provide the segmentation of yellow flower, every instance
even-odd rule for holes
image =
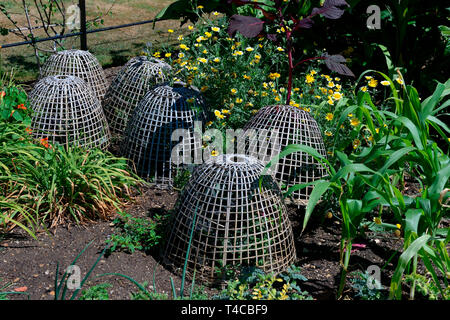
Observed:
[[[247,47],[245,50],[249,52],[251,52],[255,50],[251,47]]]
[[[184,58],[185,56],[185,54],[181,52],[178,54],[179,59],[180,58]]]
[[[313,83],[315,80],[313,76],[309,74],[306,76],[306,83],[311,84],[309,83]]]
[[[283,48],[279,47],[277,47],[276,50],[281,52],[285,51]]]
[[[243,52],[241,51],[235,51],[235,53],[234,51],[232,55],[234,56],[238,56],[236,55],[242,56],[243,54]]]
[[[219,63],[220,61],[220,59],[221,58],[217,57],[213,59],[214,62]]]
[[[160,56],[160,52],[155,52],[153,55],[154,57],[159,58]]]
[[[374,78],[371,76],[365,76],[366,81],[367,80],[370,80]]]
[[[218,110],[215,110],[214,112],[215,116],[219,119],[221,119],[225,118],[225,116],[221,114],[222,113]]]
[[[385,80],[383,81],[381,81],[380,84],[384,86],[389,86],[390,82],[389,84],[389,81]]]
[[[185,38],[181,35],[179,37],[178,35],[178,40],[181,41]]]
[[[368,87],[369,86],[374,88],[377,87],[378,83],[378,82],[377,80],[372,78],[368,83]]]
[[[336,100],[340,100],[342,98],[342,94],[338,92],[335,92],[332,97]]]
[[[207,54],[208,52],[205,48],[202,52],[203,54]]]
[[[188,29],[192,31],[194,28],[194,27],[190,25],[189,27],[188,25]]]
[[[196,9],[203,9],[205,7],[201,5],[200,5],[196,7],[198,8]]]
[[[296,92],[300,91],[300,88],[296,87],[292,89],[294,90],[292,91]]]
[[[236,100],[237,101],[235,102],[239,104],[243,102],[244,101],[240,98],[237,98]]]
[[[214,157],[219,155],[218,151],[214,150],[211,152],[212,157],[213,155]]]
[[[220,30],[220,28],[216,27],[212,27],[211,30],[215,32],[219,32]]]
[[[278,73],[271,73],[270,72],[269,77],[271,80],[276,80],[274,79],[280,78],[281,75]]]
[[[334,82],[330,81],[330,83],[329,81],[327,85],[329,88],[333,88],[335,86]]]
[[[245,74],[243,76],[244,79],[250,80],[251,78],[251,77]]]
[[[209,61],[205,58],[197,58],[197,61],[204,63],[207,63]]]
[[[215,16],[218,16],[219,14],[219,12],[215,11],[211,13]]]
[[[206,123],[206,127],[207,126],[213,125],[211,124],[214,122],[210,121]]]
[[[368,88],[365,86],[364,86],[360,88],[361,91],[366,92]]]
[[[179,47],[184,50],[189,50],[189,48],[184,44],[180,44]]]
[[[310,74],[313,75],[317,74],[318,73],[314,70],[311,70]]]
[[[376,224],[380,225],[382,222],[381,218],[377,217],[374,217],[373,220]]]
[[[397,80],[395,81],[401,85],[405,84],[404,83],[403,80],[399,77],[398,77],[394,80]]]
[[[353,126],[358,126],[360,124],[360,120],[357,118],[353,118],[350,120],[350,124]]]
[[[334,100],[330,99],[332,98],[330,96],[329,99],[328,98],[327,102],[329,105],[334,105]]]
[[[330,137],[333,136],[332,132],[327,130],[325,130],[325,135]]]
[[[321,87],[319,89],[321,90],[322,94],[326,95],[328,92],[329,91],[325,88]]]
[[[237,92],[238,91],[234,88],[233,88],[230,90],[233,95],[235,95]]]
[[[341,80],[339,77],[335,77],[334,80],[338,82]]]
[[[401,224],[396,224],[396,227],[399,229],[401,229]]]
[[[205,34],[207,37],[208,38],[212,37],[212,33],[208,32],[205,32]]]
[[[227,109],[223,109],[222,108],[221,113],[226,114],[230,114],[230,111]]]
[[[169,34],[170,33],[173,33],[175,31],[172,29],[168,29]]]
[[[166,52],[165,57],[171,57],[171,53],[167,53]]]
[[[327,113],[326,117],[324,118],[328,121],[332,121],[334,117],[335,116],[331,113]]]
[[[255,54],[255,59],[259,60],[260,58],[261,60],[261,55],[257,54]]]

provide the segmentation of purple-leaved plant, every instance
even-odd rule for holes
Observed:
[[[288,82],[287,99],[286,104],[290,103],[292,89],[293,73],[294,69],[299,65],[310,60],[324,60],[327,67],[331,70],[343,75],[355,77],[353,73],[345,64],[346,59],[341,55],[329,55],[325,52],[322,56],[305,59],[294,64],[293,57],[293,35],[303,29],[310,29],[313,25],[313,19],[317,14],[329,19],[338,19],[343,15],[344,11],[343,7],[348,6],[347,2],[343,0],[325,0],[322,7],[318,8],[313,8],[311,12],[308,16],[302,18],[298,16],[298,11],[295,5],[298,1],[292,1],[274,0],[273,5],[261,2],[248,0],[228,0],[228,3],[238,6],[251,5],[256,9],[261,11],[264,16],[263,19],[235,14],[230,19],[230,23],[228,29],[228,35],[233,36],[238,30],[244,37],[251,38],[259,36],[264,36],[273,41],[278,42],[278,34],[264,32],[264,25],[270,25],[275,26],[285,31],[284,34],[286,42],[286,50],[288,58]]]

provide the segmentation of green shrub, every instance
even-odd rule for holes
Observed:
[[[125,212],[117,212],[120,216],[113,221],[116,228],[119,229],[119,233],[114,234],[106,241],[110,246],[108,250],[111,253],[119,249],[131,253],[137,250],[148,252],[153,249],[161,242],[163,230],[165,223],[167,217],[156,215],[151,219],[140,218],[136,218]]]
[[[96,285],[82,291],[81,295],[78,300],[109,300],[108,288],[112,288],[112,285],[108,283],[104,283],[102,284]]]

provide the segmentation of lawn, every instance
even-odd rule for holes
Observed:
[[[95,54],[104,67],[118,66],[123,64],[131,57],[141,53],[147,42],[151,42],[156,48],[165,42],[168,28],[177,28],[180,24],[175,21],[164,21],[156,24],[154,30],[151,24],[136,26],[88,35],[88,42],[89,50]],[[115,1],[109,0],[92,0],[86,1],[88,21],[100,16],[104,23],[91,28],[98,28],[150,20],[163,8],[172,2],[167,0],[119,0]],[[38,73],[33,50],[28,46],[16,47],[1,49],[0,54],[1,63],[9,70],[15,69],[17,80],[25,82],[35,79]],[[26,26],[26,21],[20,1],[14,0],[9,0],[5,2],[6,8],[14,13],[13,18],[22,26]],[[10,43],[24,41],[13,33],[6,36],[0,36],[0,45]],[[79,48],[79,37],[65,39],[64,47],[69,48]],[[0,25],[10,29],[14,28],[2,13],[0,17]],[[77,1],[71,0],[64,0],[66,8]],[[35,37],[44,37],[45,33],[37,31]],[[33,9],[30,14],[37,13]],[[45,47],[51,46],[51,41]],[[185,31],[177,29],[182,33]]]

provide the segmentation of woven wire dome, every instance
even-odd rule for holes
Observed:
[[[34,113],[32,117],[31,126],[33,135],[37,138],[48,138],[49,142],[62,144],[63,145],[74,144],[89,148],[92,147],[98,147],[104,149],[108,147],[110,139],[110,134],[107,122],[100,103],[92,91],[91,87],[84,81],[76,76],[50,76],[39,80],[29,95],[30,106]]]
[[[281,272],[293,263],[296,257],[292,229],[285,206],[280,196],[280,190],[271,175],[265,175],[260,189],[259,180],[264,167],[262,163],[255,158],[246,155],[226,154],[208,160],[196,168],[177,202],[176,211],[168,231],[168,239],[164,254],[164,262],[176,270],[183,269],[189,245],[191,241],[187,262],[187,275],[192,277],[195,269],[195,277],[210,283],[222,283],[226,278],[226,271],[241,266],[256,266],[268,272]]]
[[[131,59],[119,72],[113,80],[107,91],[103,101],[103,107],[112,133],[122,134],[124,132],[129,116],[146,93],[154,86],[168,80],[167,77],[171,69],[169,65],[160,60],[143,56],[139,56]]]
[[[205,102],[198,90],[179,84],[172,85],[163,84],[155,87],[146,94],[131,115],[126,128],[123,142],[121,146],[121,154],[129,159],[135,168],[138,175],[159,187],[172,187],[174,179],[178,172],[189,165],[189,159],[193,160],[202,151],[201,139],[196,138],[194,131],[196,122],[205,123]],[[172,141],[172,135],[178,128],[184,135],[181,140]],[[172,158],[172,153],[175,149],[179,150],[177,159]]]
[[[252,155],[262,160],[265,164],[270,160],[287,146],[291,144],[303,144],[312,147],[322,156],[326,157],[326,152],[325,147],[320,129],[317,123],[309,113],[293,106],[285,105],[273,105],[261,108],[250,120],[244,127],[244,134],[249,132],[250,129],[254,129],[257,133],[256,137],[265,137],[276,133],[278,140],[278,145],[279,150],[273,150],[275,144],[265,143],[249,143],[248,140],[242,139],[238,140],[240,144],[246,143],[245,146],[238,146],[238,150],[245,150],[245,154]],[[293,185],[311,182],[320,178],[326,175],[326,171],[325,167],[311,156],[304,152],[297,152],[280,159],[276,168],[275,178],[280,184],[282,190],[286,190]],[[309,196],[313,188],[312,185],[292,193],[290,199],[294,204],[306,206],[309,200]]]
[[[40,79],[53,75],[69,75],[81,78],[89,84],[97,98],[101,101],[103,98],[107,89],[106,76],[100,64],[94,55],[87,51],[71,49],[58,52],[50,56],[43,65],[40,72]]]

